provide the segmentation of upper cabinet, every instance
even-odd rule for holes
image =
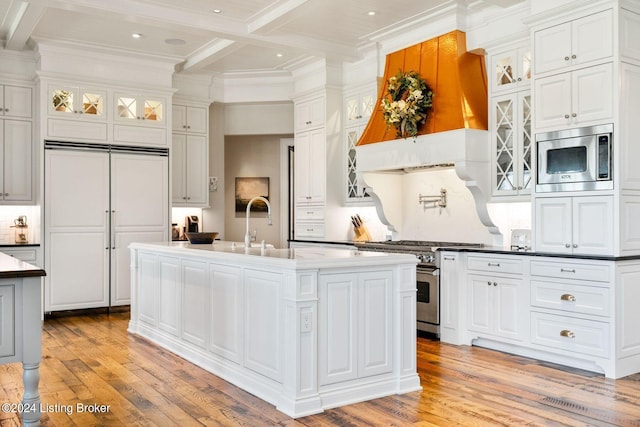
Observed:
[[[15,118],[32,118],[32,89],[29,87],[10,85],[0,85],[0,117]]]
[[[294,113],[295,117],[295,132],[299,132],[307,130],[319,128],[325,126],[326,110],[326,100],[324,96],[318,96],[295,103]]]
[[[613,55],[613,10],[606,10],[601,12],[592,14],[587,16],[534,32],[534,43],[535,73],[540,74],[557,70],[564,70],[575,66],[579,66],[603,59],[610,59]]]
[[[48,112],[50,116],[62,118],[66,117],[81,120],[87,119],[92,120],[106,120],[106,100],[107,96],[105,91],[92,89],[60,85],[50,85],[48,93]]]
[[[163,125],[166,120],[165,116],[166,100],[160,97],[142,95],[117,93],[115,96],[115,109],[114,118],[119,121],[133,123],[137,125]]]
[[[204,107],[200,107],[174,104],[172,107],[172,132],[198,133],[208,133],[208,109]]]
[[[368,87],[353,93],[346,96],[344,101],[345,121],[345,126],[348,127],[355,125],[366,125],[376,106],[377,100],[375,87]]]
[[[491,66],[489,73],[492,91],[497,92],[514,89],[520,89],[522,88],[529,89],[531,81],[531,70],[532,64],[530,47],[528,46],[517,47],[495,53],[490,56]]]

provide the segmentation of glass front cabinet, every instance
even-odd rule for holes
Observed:
[[[87,119],[106,120],[105,110],[106,92],[102,91],[69,86],[65,87],[56,85],[49,88],[49,114],[60,117],[67,117],[75,119],[85,118]]]
[[[528,88],[531,83],[531,76],[532,64],[531,49],[528,47],[519,47],[496,53],[491,56],[491,66],[490,70],[491,88],[493,92],[524,88]]]
[[[138,95],[120,94],[116,94],[115,99],[115,104],[116,108],[115,115],[115,119],[122,122],[131,122],[136,121],[137,126],[138,124],[153,125],[164,124],[165,120],[165,102],[163,99]]]
[[[533,186],[532,161],[531,114],[531,98],[530,91],[520,91],[510,94],[492,97],[491,105],[492,122],[493,128],[491,134],[493,139],[492,144],[492,196],[512,196],[529,195]]]

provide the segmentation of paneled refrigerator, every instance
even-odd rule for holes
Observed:
[[[126,305],[130,304],[130,261],[128,245],[132,242],[159,242],[168,240],[169,224],[169,178],[168,149],[159,148],[45,141],[44,209],[44,252],[46,276],[45,281],[45,312]]]

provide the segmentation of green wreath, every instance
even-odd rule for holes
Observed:
[[[417,134],[419,125],[425,124],[429,112],[432,107],[433,92],[417,72],[413,71],[404,72],[400,70],[396,75],[390,78],[387,83],[387,91],[381,102],[383,112],[383,116],[388,129],[392,126],[396,128],[396,136],[403,138],[410,136],[415,138]]]

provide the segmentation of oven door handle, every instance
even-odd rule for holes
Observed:
[[[416,270],[418,274],[426,274],[434,276],[438,276],[441,274],[439,273],[440,269],[439,268],[427,267],[417,267],[417,270]]]

